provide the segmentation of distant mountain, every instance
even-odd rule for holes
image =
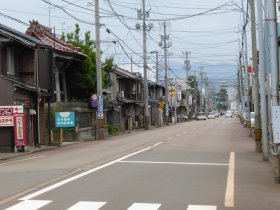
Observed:
[[[220,85],[219,85],[221,81],[225,81],[230,84],[233,84],[237,82],[237,65],[224,63],[215,64],[207,63],[191,63],[191,69],[189,73],[189,75],[195,75],[199,78],[197,79],[200,80],[200,76],[201,66],[203,72],[206,72],[206,77],[208,77],[209,85],[215,87],[216,92],[218,92],[220,88]],[[186,73],[185,66],[181,63],[174,61],[169,61],[169,65],[168,78],[176,78],[185,79],[186,77]],[[163,66],[164,66],[164,63],[160,63],[159,72],[160,78],[163,79],[165,74]]]

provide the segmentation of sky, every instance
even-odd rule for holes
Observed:
[[[163,57],[164,53],[163,48],[158,45],[164,33],[163,28],[163,23],[165,20],[167,27],[167,34],[169,38],[168,59],[169,67],[173,73],[174,77],[180,77],[180,75],[185,75],[184,65],[185,53],[189,52],[189,59],[192,67],[191,72],[196,75],[202,66],[212,80],[212,83],[217,83],[222,80],[232,82],[236,80],[237,62],[241,37],[242,19],[242,14],[240,10],[242,6],[242,0],[153,0],[145,0],[146,10],[150,12],[147,18],[147,24],[152,23],[153,27],[147,33],[147,41],[148,63],[151,68],[149,74],[149,79],[153,80],[155,69],[155,54],[149,53],[155,51],[159,51],[159,57],[160,65],[163,65]],[[138,71],[143,65],[143,43],[142,20],[137,18],[137,11],[142,11],[142,0],[99,0],[100,4],[101,41],[102,57],[103,61],[106,57],[114,57],[114,63],[128,70],[133,62],[133,71]],[[55,33],[59,35],[63,32],[73,32],[75,23],[80,23],[82,38],[85,31],[91,31],[93,40],[95,37],[94,1],[86,0],[10,0],[8,1],[0,0],[1,4],[0,9],[0,19],[1,23],[24,33],[27,27],[24,23],[28,24],[32,20],[37,20],[42,24],[55,29]],[[140,30],[136,30],[136,24],[140,24]],[[107,34],[108,29],[112,32]]]

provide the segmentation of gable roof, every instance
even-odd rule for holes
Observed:
[[[50,48],[50,45],[39,40],[31,36],[18,31],[11,28],[2,24],[0,24],[0,34],[14,41],[19,42],[29,47],[35,48],[36,47]]]
[[[125,78],[136,79],[141,79],[141,74],[140,74],[137,72],[130,72],[119,67],[117,67],[116,66],[115,71],[116,74]]]
[[[50,45],[56,53],[73,56],[75,57],[86,58],[87,56],[81,52],[79,48],[72,45],[68,43],[63,41],[53,33],[52,34],[51,28],[45,27],[47,26],[42,25],[37,21],[32,20],[34,21],[30,21],[30,25],[26,32],[26,34],[28,34],[40,40],[44,43]]]

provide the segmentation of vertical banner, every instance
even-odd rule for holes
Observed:
[[[103,96],[98,96],[98,119],[103,119]]]
[[[16,147],[25,146],[26,144],[26,117],[24,113],[17,113],[19,114],[14,114],[14,143]]]

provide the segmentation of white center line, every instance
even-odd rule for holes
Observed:
[[[167,140],[171,140],[175,137],[169,137],[165,140],[169,141]]]
[[[36,159],[41,158],[46,156],[47,155],[42,155],[40,156],[39,156],[28,158],[15,161],[5,162],[7,163],[1,163],[0,166],[5,165],[16,163],[27,161]]]
[[[118,162],[123,163],[131,163],[148,164],[165,164],[182,165],[198,165],[215,166],[227,166],[230,164],[218,163],[199,163],[183,162],[161,162],[145,161],[128,161],[122,160]]]
[[[224,206],[227,207],[234,207],[234,182],[235,164],[235,153],[233,152],[230,153],[229,166],[228,171],[227,184],[226,188],[225,199]]]

